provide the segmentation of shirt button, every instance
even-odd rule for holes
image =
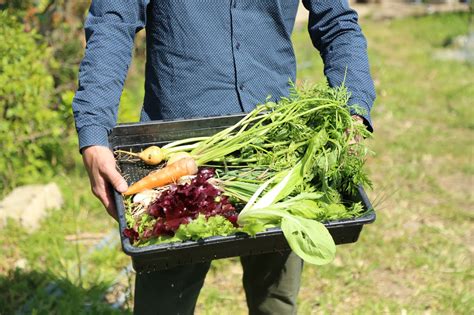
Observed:
[[[242,92],[244,89],[244,84],[240,84],[239,88]]]
[[[239,41],[236,45],[236,49],[239,50],[240,49],[240,45]]]
[[[233,8],[236,8],[236,0],[234,0],[233,4]]]

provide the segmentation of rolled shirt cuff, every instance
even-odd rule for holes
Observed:
[[[104,146],[108,147],[109,143],[108,138],[109,132],[106,127],[95,125],[90,125],[88,126],[84,126],[78,131],[79,145],[79,149],[82,153],[82,149],[89,146]]]
[[[351,115],[357,115],[363,118],[365,124],[367,128],[370,132],[373,132],[373,127],[370,114],[370,107],[363,101],[355,99],[350,99],[349,102],[349,108]]]

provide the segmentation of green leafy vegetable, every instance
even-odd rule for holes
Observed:
[[[292,250],[305,261],[317,265],[321,265],[329,263],[335,258],[336,246],[332,237],[326,227],[322,223],[312,220],[299,217],[286,217],[282,219],[281,228]]]
[[[224,236],[236,233],[238,229],[234,227],[230,221],[224,217],[219,215],[213,216],[206,219],[205,215],[200,214],[196,219],[185,225],[181,225],[176,232],[175,237],[180,240],[196,240],[209,237],[216,236]]]

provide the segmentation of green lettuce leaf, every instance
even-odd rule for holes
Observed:
[[[301,258],[306,262],[317,265],[322,265],[330,263],[335,258],[336,246],[332,237],[326,227],[321,223],[314,220],[291,216],[292,217],[285,216],[281,222],[281,228],[292,250]]]
[[[226,219],[225,217],[218,215],[207,218],[200,213],[198,217],[187,224],[181,224],[176,232],[174,237],[181,240],[196,240],[208,237],[215,236],[225,236],[235,233],[239,230],[233,226],[231,222]]]

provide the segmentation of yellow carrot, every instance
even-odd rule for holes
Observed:
[[[114,152],[119,153],[126,154],[132,156],[137,157],[143,161],[145,163],[151,165],[156,165],[162,162],[165,158],[166,154],[164,150],[157,146],[150,146],[141,152],[137,153],[125,151],[123,150],[117,150]]]

